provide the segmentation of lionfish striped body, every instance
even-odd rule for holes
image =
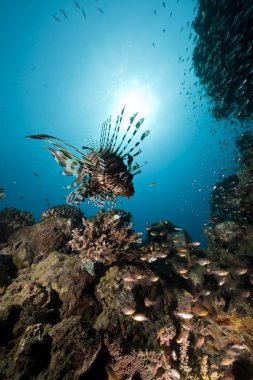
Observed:
[[[139,119],[135,125],[133,125],[137,115],[136,112],[131,118],[126,131],[120,143],[117,142],[125,106],[117,118],[113,132],[111,134],[111,116],[103,123],[100,138],[99,147],[96,149],[90,146],[83,146],[82,149],[87,150],[88,154],[84,154],[80,150],[58,138],[48,135],[43,134],[26,136],[26,137],[43,140],[54,146],[52,147],[43,147],[51,152],[56,161],[62,166],[63,170],[62,174],[76,177],[75,181],[65,188],[79,186],[66,197],[69,204],[80,204],[88,198],[97,206],[104,206],[106,200],[114,205],[117,196],[123,196],[127,198],[134,195],[133,177],[141,172],[138,164],[133,164],[134,157],[142,153],[140,149],[136,150],[140,143],[150,132],[149,130],[143,133],[140,138],[130,150],[129,145],[143,122],[144,118]],[[66,146],[71,148],[77,152],[80,158],[73,154],[63,147],[58,142],[62,143]],[[124,145],[125,140],[132,126],[134,128],[131,136]]]

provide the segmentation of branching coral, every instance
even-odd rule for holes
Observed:
[[[97,261],[109,265],[117,259],[122,254],[127,252],[132,244],[141,242],[140,237],[141,233],[136,233],[131,229],[132,225],[128,223],[122,222],[120,217],[116,214],[112,214],[111,212],[105,213],[106,212],[99,214],[101,215],[100,219],[94,220],[90,219],[82,219],[84,230],[76,229],[73,230],[73,237],[69,244],[73,251],[79,252],[83,263],[86,263],[90,261],[94,262]]]

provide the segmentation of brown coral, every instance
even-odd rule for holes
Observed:
[[[132,225],[126,222],[122,221],[120,215],[109,212],[102,212],[97,220],[82,218],[84,228],[83,230],[75,229],[73,231],[73,237],[69,244],[73,251],[80,252],[81,259],[84,264],[90,261],[95,262],[100,262],[109,265],[118,259],[120,255],[128,252],[130,247],[135,243],[140,243],[141,241],[140,237],[141,233],[136,233],[131,229]]]
[[[54,218],[67,218],[69,219],[76,224],[80,223],[82,219],[83,215],[82,211],[80,209],[70,205],[59,205],[51,207],[50,208],[44,211],[41,215],[41,219],[42,221],[47,219]]]

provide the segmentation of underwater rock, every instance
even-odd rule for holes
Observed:
[[[95,319],[99,309],[94,298],[90,293],[90,290],[93,284],[93,279],[86,271],[81,270],[80,259],[76,256],[70,256],[56,252],[53,252],[44,260],[34,265],[31,274],[31,281],[40,284],[45,287],[49,287],[55,290],[59,296],[61,303],[61,318],[65,318],[74,315],[80,315],[87,321],[91,322]]]
[[[0,250],[0,296],[4,293],[8,285],[11,283],[12,279],[16,277],[17,273],[17,269],[13,262],[12,257],[10,254],[1,253],[4,251]]]
[[[50,354],[52,343],[52,339],[48,333],[45,329],[41,323],[33,325],[28,326],[18,345],[17,349],[14,356],[15,368],[15,375],[19,374],[19,378],[30,378],[31,376],[35,377],[44,370],[46,370],[49,364],[50,360]]]
[[[225,222],[216,224],[214,227],[214,232],[219,242],[224,243],[228,246],[236,242],[240,243],[241,240],[243,240],[244,233],[242,228],[239,225],[232,221],[227,221]]]
[[[32,264],[34,256],[32,252],[27,243],[21,243],[13,253],[13,259],[12,259],[14,264],[18,270],[26,268],[29,268]]]
[[[10,235],[17,231],[23,227],[28,226],[32,226],[35,222],[35,220],[30,212],[25,211],[21,211],[15,208],[6,208],[1,211],[0,212],[0,243],[3,242],[7,242]]]
[[[5,308],[1,307],[0,310],[0,346],[5,346],[8,342],[14,338],[13,329],[15,325],[18,321],[20,317],[21,308],[17,305],[13,305],[11,304]]]
[[[62,219],[62,218],[71,219],[72,222],[75,227],[79,224],[81,224],[83,216],[83,212],[78,208],[70,205],[58,205],[49,208],[41,214],[41,220],[43,221],[47,219],[53,218]]]
[[[211,196],[210,202],[211,210],[210,221],[214,224],[226,221],[233,221],[242,225],[253,224],[253,177],[252,179],[253,171],[253,136],[248,133],[244,133],[237,139],[236,144],[238,150],[239,156],[240,169],[237,173],[226,178],[222,181],[215,184]]]
[[[96,358],[97,355],[101,347],[101,340],[98,333],[90,327],[87,322],[76,316],[72,316],[66,319],[65,319],[53,327],[50,331],[50,335],[52,339],[51,360],[45,379],[64,380],[81,379],[81,376],[87,372]]]
[[[21,229],[9,237],[8,242],[16,247],[17,245],[26,246],[27,256],[31,255],[29,259],[36,262],[48,256],[51,252],[55,251],[59,251],[67,253],[70,249],[67,244],[71,237],[71,232],[74,227],[71,223],[71,221],[63,218],[61,219],[50,218],[43,221],[44,222],[37,223],[33,226],[28,228]]]

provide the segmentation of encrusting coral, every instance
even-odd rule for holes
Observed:
[[[69,244],[73,251],[81,253],[80,254],[81,259],[84,264],[90,261],[95,262],[101,262],[107,265],[111,264],[119,258],[123,254],[127,253],[132,246],[137,243],[141,243],[140,237],[141,233],[136,233],[132,230],[132,226],[129,222],[125,221],[124,214],[121,214],[108,211],[110,212],[102,212],[98,213],[97,220],[87,219],[82,218],[83,225],[83,229],[73,229],[73,237]]]
[[[44,211],[41,215],[41,219],[42,221],[47,219],[54,218],[65,218],[69,219],[76,224],[81,223],[83,215],[82,211],[78,208],[70,205],[58,205],[56,206],[50,207],[50,208]]]

